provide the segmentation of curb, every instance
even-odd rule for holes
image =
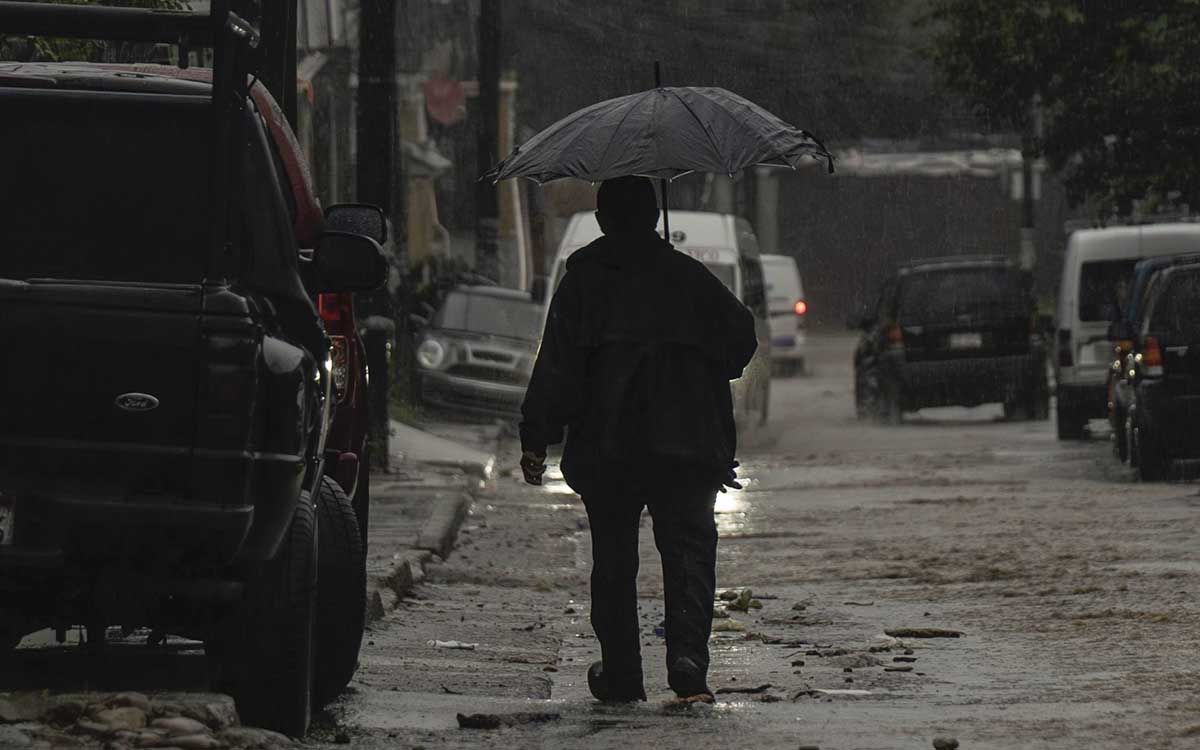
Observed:
[[[414,548],[404,553],[391,572],[369,584],[367,599],[366,626],[370,626],[385,616],[388,611],[395,608],[398,600],[410,594],[425,577],[427,565],[436,557],[444,559],[453,548],[459,531],[468,516],[474,498],[466,491],[439,503],[420,530]]]

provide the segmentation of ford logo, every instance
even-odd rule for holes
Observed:
[[[143,412],[153,410],[159,406],[159,400],[154,396],[148,394],[135,392],[122,394],[115,399],[115,404],[120,410],[131,412]]]

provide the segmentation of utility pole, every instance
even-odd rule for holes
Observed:
[[[1022,269],[1032,271],[1036,264],[1036,244],[1035,187],[1035,162],[1040,151],[1042,138],[1041,96],[1035,94],[1030,100],[1029,128],[1023,141],[1022,148],[1022,216],[1021,239],[1019,263]]]
[[[497,162],[500,88],[500,69],[501,13],[500,0],[480,0],[480,13],[478,21],[478,50],[479,116],[477,126],[477,173],[483,175]],[[487,179],[476,182],[476,272],[494,280],[500,281],[499,246],[498,194],[494,185]]]
[[[398,158],[396,61],[397,11],[400,0],[362,0],[360,7],[357,120],[357,200],[380,206],[391,221],[394,246],[402,258],[404,229],[401,198],[401,163]],[[371,459],[373,465],[386,468],[388,456],[388,396],[393,373],[389,365],[388,344],[395,336],[394,316],[372,315],[367,321],[365,343],[368,366],[371,374],[369,396]],[[402,332],[398,339],[401,349],[397,356],[402,363],[407,359],[407,336]],[[407,316],[408,310],[402,309],[399,316],[402,320]]]

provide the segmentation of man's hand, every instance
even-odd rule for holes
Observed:
[[[726,474],[722,479],[722,483],[719,489],[721,493],[727,492],[727,488],[740,490],[744,487],[737,479],[736,469],[740,464],[735,460],[728,470]]]
[[[528,484],[540,486],[543,482],[543,475],[545,471],[545,462],[546,456],[544,452],[540,453],[533,451],[524,451],[520,460],[520,464],[525,480]]]

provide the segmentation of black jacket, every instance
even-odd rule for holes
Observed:
[[[523,450],[542,451],[566,438],[562,466],[567,483],[581,495],[684,473],[717,486],[734,461],[736,438],[729,381],[740,377],[758,346],[752,314],[703,264],[678,251],[651,231],[643,234],[605,236],[576,252],[567,262],[567,270],[553,298],[540,349],[522,409],[521,437]]]

